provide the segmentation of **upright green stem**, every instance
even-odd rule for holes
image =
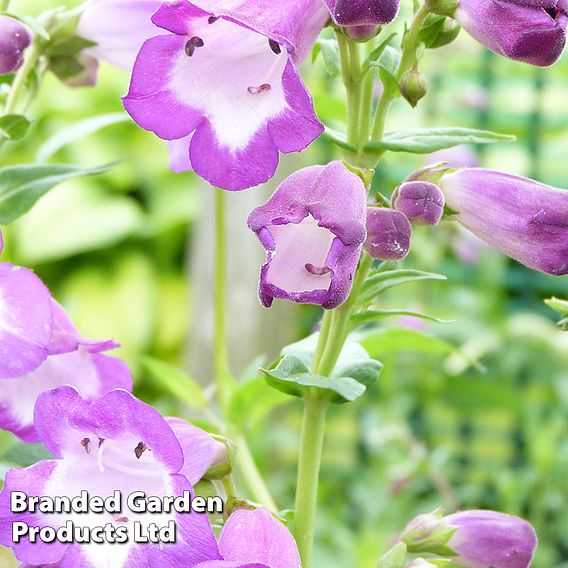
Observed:
[[[327,402],[319,397],[315,392],[304,398],[304,413],[303,417],[298,470],[298,483],[296,495],[296,501],[295,534],[304,568],[312,568],[313,546],[316,517],[319,476],[324,438]]]
[[[417,51],[420,45],[419,36],[423,23],[430,12],[426,6],[422,5],[415,14],[414,19],[405,37],[401,59],[396,72],[396,79],[400,81],[402,77],[412,66],[416,58]],[[383,92],[379,100],[376,111],[372,136],[373,140],[377,140],[381,139],[385,131],[387,114],[394,99],[398,97],[399,93],[389,88],[385,85]]]
[[[347,99],[347,140],[350,145],[357,146],[361,96],[360,60],[359,49],[359,45],[352,41],[346,36],[342,32],[338,31],[337,36],[340,58],[342,76],[346,91]]]
[[[361,152],[363,147],[369,140],[371,125],[371,119],[373,102],[375,70],[372,66],[366,73],[363,79],[361,108],[359,120],[359,133],[358,137],[359,141],[359,152]],[[369,40],[365,45],[365,54],[367,59],[373,50],[375,41]]]
[[[9,93],[4,111],[4,114],[12,114],[17,111],[21,96],[24,91],[31,72],[34,68],[41,54],[40,46],[39,46],[37,39],[27,51],[23,65],[18,71],[15,77]]]

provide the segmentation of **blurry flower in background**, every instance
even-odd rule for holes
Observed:
[[[0,15],[0,75],[8,74],[16,72],[21,66],[24,60],[24,50],[31,44],[32,36],[27,27],[20,22],[7,16]]]
[[[125,108],[139,125],[166,140],[176,141],[174,168],[179,171],[190,166],[201,176],[214,185],[231,190],[241,190],[267,181],[276,171],[279,151],[286,153],[301,151],[323,132],[323,127],[315,115],[311,98],[296,69],[329,16],[320,0],[289,0],[267,4],[265,10],[256,2],[245,1],[231,4],[203,0],[192,3],[179,0],[162,6],[153,17],[154,24],[172,33],[150,38],[143,46],[135,64],[129,93],[124,99]],[[189,158],[181,160],[184,143]]]
[[[303,169],[295,173],[282,183],[267,203],[254,210],[249,217],[249,226],[257,235],[267,252],[266,261],[261,270],[259,292],[262,303],[269,308],[275,297],[301,303],[319,304],[328,309],[338,306],[346,300],[350,292],[362,245],[365,239],[366,192],[364,184],[358,176],[347,169],[341,162],[336,161],[324,166],[315,166]]]
[[[566,29],[568,22],[568,0],[460,0],[455,17],[465,30],[478,41],[493,51],[506,57],[539,66],[549,66],[556,62],[562,53],[566,42]]]
[[[551,187],[529,179],[482,168],[467,168],[443,175],[439,183],[449,207],[455,214],[454,219],[492,247],[530,268],[556,276],[568,274],[568,191]]]

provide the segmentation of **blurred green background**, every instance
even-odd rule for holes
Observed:
[[[414,232],[412,253],[405,266],[447,275],[449,281],[397,288],[381,298],[382,307],[420,310],[454,322],[440,325],[401,317],[365,331],[364,346],[386,366],[378,384],[356,403],[331,409],[322,476],[316,566],[373,568],[381,551],[414,515],[436,508],[491,508],[526,517],[536,528],[541,542],[534,568],[568,567],[568,338],[555,327],[556,316],[542,301],[553,295],[568,298],[568,281],[537,274],[495,253],[448,222],[435,229],[423,228]],[[42,199],[30,214],[3,230],[7,244],[3,259],[34,268],[87,337],[113,337],[123,345],[118,354],[127,360],[135,375],[137,395],[166,413],[198,419],[196,411],[171,395],[143,361],[150,355],[191,372],[191,340],[204,326],[195,307],[195,290],[208,285],[194,261],[198,254],[212,255],[212,242],[199,237],[203,220],[209,218],[207,186],[192,174],[174,175],[168,169],[165,145],[126,119],[63,146],[49,161],[90,166],[119,161],[109,173],[64,184]],[[414,126],[462,126],[484,128],[517,135],[518,143],[471,149],[482,165],[533,177],[551,185],[568,188],[568,55],[550,70],[535,69],[494,56],[462,34],[453,46],[427,53],[424,69],[431,91],[415,112],[403,101],[396,102],[388,129]],[[92,116],[123,112],[120,98],[128,86],[127,74],[102,64],[97,88],[69,89],[50,76],[30,113],[35,122],[28,138],[5,148],[4,163],[28,163],[37,160],[48,144]],[[301,404],[282,397],[248,396],[243,392],[243,426],[281,509],[292,508]],[[327,75],[320,60],[305,73],[323,121],[336,126],[344,119],[343,87]],[[285,327],[285,336],[296,340],[311,332],[321,313],[313,307],[278,306],[272,329]],[[409,173],[425,163],[423,158],[390,154],[378,170],[375,185],[387,194]],[[321,139],[301,158],[286,162],[287,169],[336,157],[334,149]],[[251,350],[268,360],[281,349],[282,330],[261,337]],[[52,0],[14,1],[15,11],[32,14],[54,5]],[[234,279],[254,280],[257,271],[237,270],[249,249],[233,253]],[[255,370],[264,359],[252,359],[235,370],[249,381],[259,381]],[[230,231],[244,227],[247,212],[230,215]],[[249,321],[232,320],[234,329],[247,328]],[[257,292],[251,285],[244,292],[250,301]],[[13,438],[3,434],[0,443],[9,444]],[[0,553],[0,564],[10,566],[10,561]],[[247,246],[259,253],[253,237]],[[229,303],[239,302],[230,288]]]

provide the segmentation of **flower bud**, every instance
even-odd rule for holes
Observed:
[[[490,566],[494,568],[529,568],[537,545],[537,537],[533,528],[527,521],[514,516],[492,511],[477,510],[461,512],[445,517],[444,521],[451,527],[457,529],[448,543],[458,556],[455,560],[459,565],[465,568],[478,568],[482,566]]]
[[[24,58],[24,50],[30,45],[32,38],[31,34],[25,25],[14,19],[0,14],[0,75],[8,74],[16,72],[22,65]]]
[[[406,544],[409,552],[416,553],[422,553],[424,552],[441,555],[446,555],[454,553],[448,544],[452,536],[457,530],[453,527],[449,526],[443,519],[444,511],[439,509],[431,513],[419,515],[408,524],[401,535],[400,540]]]
[[[505,2],[496,0],[461,0],[455,15],[456,19],[471,36],[491,50],[508,58],[544,67],[552,65],[561,55],[566,42],[566,30],[568,22],[568,2],[564,0],[509,0]]]
[[[568,191],[548,186],[526,178],[480,168],[466,168],[444,174],[437,183],[444,194],[447,206],[455,213],[453,218],[492,247],[530,268],[556,276],[568,274]]]
[[[437,225],[443,215],[445,202],[444,196],[439,187],[432,183],[428,182],[415,181],[403,183],[396,191],[393,197],[393,204],[395,209],[405,214],[411,223],[418,225]]]
[[[459,0],[426,0],[425,4],[429,11],[435,14],[444,16],[448,16],[452,17],[457,9],[459,4]]]
[[[426,96],[428,90],[428,86],[424,76],[416,65],[407,71],[402,77],[400,83],[400,89],[403,96],[410,104],[412,107],[416,107],[419,101]]]
[[[409,221],[405,215],[399,211],[393,209],[383,208],[369,208],[367,212],[367,238],[365,242],[364,247],[368,254],[375,259],[384,260],[402,260],[408,255],[410,248],[410,241],[412,232],[412,228]]]
[[[360,26],[374,26],[386,24],[392,22],[396,17],[398,13],[400,5],[400,0],[324,0],[330,10],[333,21],[338,25],[343,27]]]

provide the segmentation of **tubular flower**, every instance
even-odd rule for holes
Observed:
[[[445,201],[444,196],[440,189],[435,184],[428,182],[415,181],[403,183],[397,190],[393,200],[394,207],[405,215],[413,223],[419,225],[437,225],[443,214]]]
[[[261,270],[259,290],[260,299],[264,306],[269,307],[274,298],[286,299],[299,303],[319,304],[328,309],[336,307],[346,300],[351,289],[353,277],[365,237],[366,190],[362,180],[340,162],[336,161],[324,166],[313,166],[298,171],[282,183],[267,203],[254,210],[249,217],[249,226],[257,235],[266,252],[266,261]]]
[[[547,186],[529,179],[495,171],[478,168],[458,170],[443,176],[439,184],[445,196],[447,205],[456,213],[455,219],[465,227],[492,247],[532,269],[558,276],[568,274],[568,191]]]
[[[159,33],[158,29],[152,22],[151,17],[162,4],[162,0],[88,0],[83,6],[83,10],[77,31],[78,35],[98,44],[88,49],[87,53],[98,59],[104,60],[118,67],[131,71],[138,53],[145,40]]]
[[[242,190],[267,181],[276,171],[279,151],[286,153],[301,151],[323,132],[323,127],[315,115],[311,98],[295,67],[307,53],[328,16],[322,0],[233,0],[229,2],[213,0],[177,0],[162,5],[152,19],[157,26],[169,32],[149,39],[144,44],[135,63],[129,92],[124,99],[125,108],[140,126],[169,141],[185,140],[187,159],[183,159],[183,147],[176,146],[178,171],[192,166],[196,173],[214,185],[230,190]]]
[[[25,441],[40,441],[33,423],[33,415],[35,403],[40,394],[61,385],[73,385],[86,399],[94,399],[114,388],[132,389],[132,380],[130,372],[122,360],[101,354],[101,352],[119,347],[112,341],[93,341],[82,338],[61,307],[52,299],[51,311],[53,315],[53,327],[50,334],[51,340],[47,348],[48,356],[38,368],[14,378],[0,380],[0,428],[10,431]]]
[[[464,29],[478,41],[493,51],[506,57],[543,67],[552,65],[561,55],[566,42],[566,30],[568,22],[568,0],[460,0],[455,16]]]
[[[495,568],[529,568],[537,546],[537,537],[533,528],[527,521],[514,516],[492,511],[478,510],[480,511],[464,511],[447,516],[443,519],[446,524],[457,529],[447,545],[458,554],[457,563],[465,568],[481,568],[487,566]]]
[[[369,208],[367,212],[367,238],[364,245],[365,249],[370,256],[379,260],[402,260],[407,256],[410,250],[410,243],[412,232],[412,227],[407,217],[399,211],[393,209],[383,208]]]
[[[7,16],[0,15],[0,75],[8,74],[16,72],[21,66],[23,62],[25,49],[31,44],[32,36],[27,27],[20,22]]]
[[[192,491],[190,482],[181,470],[192,467],[192,445],[187,439],[182,441],[159,413],[123,390],[117,389],[92,402],[86,402],[72,387],[61,387],[42,394],[37,401],[35,412],[35,424],[47,449],[59,459],[40,462],[26,469],[11,469],[7,473],[3,490],[0,494],[0,545],[11,547],[19,561],[33,565],[54,565],[60,568],[130,568],[136,566],[167,568],[195,565],[205,560],[219,558],[217,546],[207,516],[202,514],[133,512],[126,505],[126,498],[135,491],[142,491],[149,496],[181,496],[186,491]],[[33,543],[24,535],[17,544],[12,541],[12,523],[22,521],[29,526],[61,528],[69,521],[79,527],[127,527],[130,533],[134,522],[140,522],[143,533],[151,523],[163,529],[171,521],[176,522],[176,543],[137,543],[130,537],[127,543],[83,544],[78,542],[68,544],[57,541],[49,544],[39,540]],[[73,498],[85,491],[92,497],[108,498],[119,490],[124,498],[121,514],[70,513],[57,514],[36,512],[10,513],[10,493],[19,490],[32,496],[64,496]],[[201,473],[196,469],[190,472],[197,480]]]
[[[252,510],[245,510],[241,509],[234,512],[229,518],[224,527],[219,540],[219,549],[223,560],[213,560],[198,564],[196,568],[301,568],[301,563],[296,543],[288,529],[267,511],[262,509]]]

